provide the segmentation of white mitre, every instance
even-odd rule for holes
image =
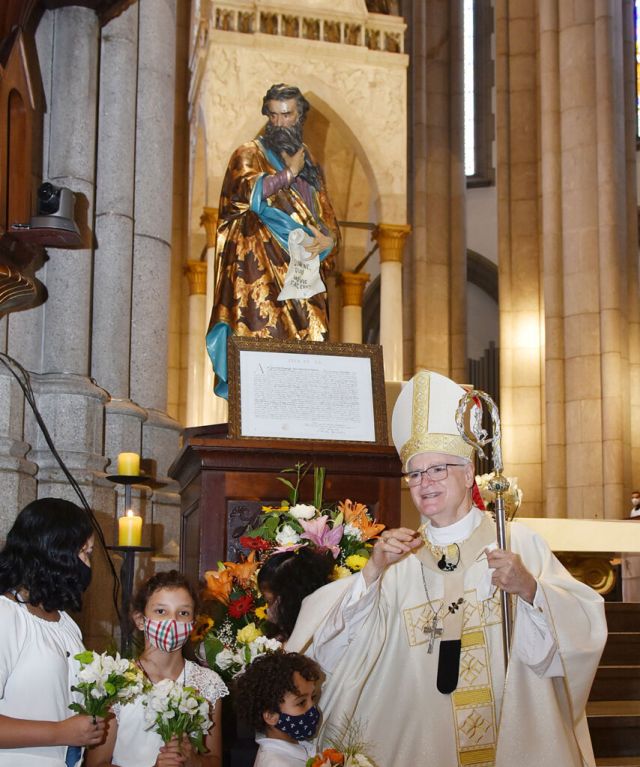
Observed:
[[[402,462],[403,470],[407,471],[408,463],[413,456],[426,452],[435,452],[453,455],[470,460],[475,449],[461,437],[456,422],[456,413],[460,400],[466,393],[464,388],[447,377],[431,371],[421,371],[404,385],[394,407],[391,424],[393,441]]]

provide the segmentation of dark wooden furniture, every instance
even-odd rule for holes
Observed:
[[[305,462],[326,468],[324,499],[328,502],[349,499],[366,504],[376,519],[390,527],[400,525],[400,488],[401,464],[393,447],[362,444],[232,438],[226,436],[226,424],[186,429],[184,436],[184,446],[169,470],[169,475],[179,481],[181,497],[181,570],[189,575],[199,577],[208,569],[216,569],[218,560],[235,559],[241,548],[238,540],[247,524],[257,516],[263,503],[276,504],[288,496],[288,490],[277,478],[282,469],[293,466],[297,462]],[[303,481],[300,497],[301,502],[312,503],[313,480],[311,471]]]

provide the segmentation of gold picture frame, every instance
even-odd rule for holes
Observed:
[[[385,389],[382,349],[379,345],[319,342],[289,341],[231,336],[228,343],[229,405],[229,436],[236,438],[292,439],[388,445]]]

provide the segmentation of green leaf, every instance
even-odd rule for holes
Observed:
[[[94,652],[90,650],[86,650],[76,655],[73,657],[83,665],[87,665],[91,664],[94,658]]]
[[[295,490],[295,487],[292,482],[282,477],[277,477],[277,480],[281,482],[293,490]]]

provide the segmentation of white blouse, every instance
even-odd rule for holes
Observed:
[[[163,742],[160,736],[153,730],[149,730],[144,716],[145,709],[140,696],[133,701],[124,705],[115,704],[112,709],[118,723],[118,731],[111,764],[121,767],[153,767]],[[217,673],[210,669],[202,667],[186,659],[184,673],[180,680],[186,685],[194,687],[208,700],[212,708],[218,700],[228,694],[228,689]]]
[[[28,611],[27,606],[0,595],[0,715],[20,719],[48,721],[60,721],[74,715],[68,705],[76,699],[70,689],[75,680],[78,664],[73,657],[84,650],[80,629],[65,612],[61,612],[59,621],[53,622],[37,617]],[[67,746],[27,747],[0,750],[0,767],[64,767]]]

